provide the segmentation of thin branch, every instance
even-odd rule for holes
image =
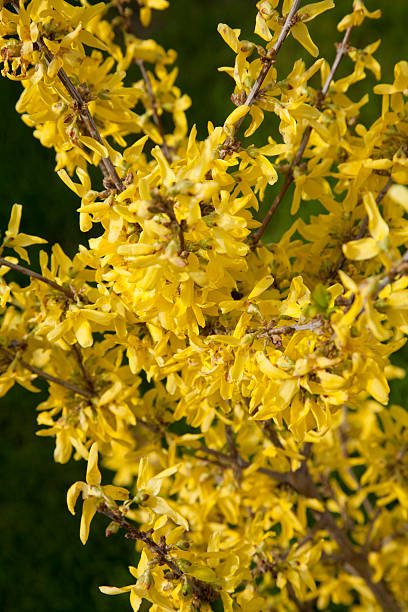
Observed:
[[[347,427],[348,423],[347,418],[348,411],[347,406],[344,406],[343,413],[344,411],[344,417],[342,422],[338,430],[339,434],[339,443],[341,452],[343,456],[346,461],[349,459],[347,447]],[[373,517],[375,513],[372,505],[367,497],[363,500],[363,505],[366,511],[368,516],[372,519],[372,523],[374,522]],[[358,491],[361,491],[361,484],[355,473],[353,471],[351,467],[347,467],[347,472],[352,479],[355,483]]]
[[[279,192],[270,207],[261,225],[250,237],[252,248],[256,248],[257,244],[264,233],[276,210],[283,199],[289,187],[294,182],[294,170],[300,163],[307,145],[312,131],[312,127],[308,126],[305,131],[300,145],[295,157],[287,172],[284,182]],[[336,56],[329,74],[319,96],[316,105],[317,109],[321,109],[322,104],[326,97],[331,83],[342,58],[347,53],[349,41],[353,26],[351,26],[346,31],[342,41],[338,46]]]
[[[296,24],[296,16],[301,0],[294,0],[290,10],[286,17],[285,22],[279,35],[277,40],[271,50],[267,55],[267,59],[249,93],[245,102],[246,106],[251,106],[255,100],[271,67],[276,60],[276,57],[291,29]],[[240,124],[237,124],[237,130]]]
[[[87,399],[91,399],[93,394],[86,390],[78,387],[64,380],[51,375],[40,369],[34,366],[33,366],[21,359],[14,353],[5,348],[0,347],[0,352],[7,357],[10,363],[11,363],[16,359],[21,366],[39,377],[50,382],[57,384]]]
[[[210,583],[198,579],[185,573],[179,566],[176,559],[170,556],[171,547],[167,545],[165,537],[161,536],[159,545],[151,537],[153,530],[143,531],[138,529],[128,521],[124,517],[120,510],[110,508],[103,503],[96,509],[101,513],[117,524],[126,531],[125,538],[143,542],[147,547],[155,553],[159,565],[167,565],[172,572],[172,576],[166,575],[167,580],[184,578],[190,586],[194,595],[202,602],[211,602],[215,601],[219,598],[219,594]]]
[[[277,327],[274,327],[270,324],[266,326],[265,330],[258,334],[258,337],[270,336],[279,335],[293,335],[296,331],[300,331],[307,330],[314,331],[323,327],[324,321],[320,318],[315,318],[306,323],[298,323],[290,325],[286,325]]]
[[[64,70],[60,68],[57,73],[58,77],[73,101],[85,125],[90,136],[102,145],[105,146],[92,116],[88,108],[87,102],[83,98],[76,87],[73,84]],[[110,158],[106,157],[101,159],[99,166],[106,179],[108,179],[119,193],[124,190],[123,184]],[[50,64],[54,57],[52,53],[47,48],[42,40],[40,40],[40,47],[44,54],[47,63]]]
[[[206,446],[202,445],[197,450],[208,454],[216,458],[218,463],[223,467],[229,467],[233,470],[234,465],[240,470],[248,468],[251,464],[243,459],[242,457],[238,456],[234,458],[227,454],[220,451],[217,451]],[[256,471],[269,477],[283,484],[292,485],[289,474],[287,473],[276,471],[263,467],[259,467]],[[201,459],[203,458],[199,457],[197,458]]]
[[[185,253],[185,245],[184,232],[186,225],[185,220],[178,221],[174,209],[174,202],[172,199],[163,197],[157,190],[153,190],[152,195],[152,204],[149,208],[149,211],[153,213],[164,213],[169,217],[171,225],[176,228],[179,247],[178,254],[182,257]]]
[[[386,286],[394,281],[397,276],[404,275],[408,275],[408,249],[397,263],[396,262],[378,284],[376,289],[373,295],[373,299],[377,298],[379,294]]]
[[[389,591],[385,581],[382,579],[377,582],[373,582],[373,570],[369,564],[366,555],[356,551],[344,532],[337,524],[328,509],[319,515],[323,525],[337,544],[345,563],[344,567],[350,573],[354,573],[358,576],[363,579],[384,612],[403,612],[393,595]]]
[[[261,428],[266,437],[270,440],[275,447],[282,450],[285,449],[279,438],[274,425],[272,418],[264,421],[256,421]]]
[[[14,270],[27,276],[39,280],[48,285],[54,289],[64,294],[68,300],[76,301],[78,295],[70,289],[66,288],[52,280],[40,274],[22,266],[18,264],[15,264],[0,256],[0,266],[6,266],[13,270]]]
[[[135,61],[137,65],[138,65],[144,80],[149,98],[153,115],[153,118],[162,139],[162,143],[161,148],[165,157],[170,164],[171,161],[171,154],[168,145],[166,141],[165,134],[161,119],[158,113],[158,105],[157,100],[154,94],[149,76],[144,64],[144,61],[140,59],[136,59]]]
[[[279,35],[274,45],[263,59],[263,65],[257,78],[250,90],[243,104],[247,106],[251,106],[255,102],[264,81],[270,69],[276,60],[276,57],[284,41],[288,35],[291,29],[296,22],[296,16],[301,0],[294,0],[291,9],[286,17],[285,22]],[[235,141],[235,136],[244,119],[244,117],[235,123],[232,135],[228,137],[220,151],[219,156],[223,160],[228,153],[231,145]]]
[[[93,380],[86,369],[84,364],[82,352],[79,344],[75,343],[72,347],[73,354],[80,368],[83,379],[86,385],[89,392],[94,396],[96,392]]]
[[[89,111],[87,104],[78,90],[73,84],[65,71],[61,67],[56,74],[67,91],[80,115],[85,125],[90,136],[104,146],[105,146],[92,116]],[[124,188],[123,184],[110,158],[101,158],[99,166],[107,181],[113,185],[119,194]],[[44,42],[43,37],[39,37],[38,44],[39,49],[43,52],[48,66],[55,57],[48,49]],[[18,2],[10,1],[17,13],[19,13],[19,7]]]

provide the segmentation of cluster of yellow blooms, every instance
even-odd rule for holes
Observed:
[[[61,0],[0,1],[0,53],[4,76],[21,82],[24,89],[16,108],[42,144],[55,149],[58,176],[80,198],[79,223],[85,233],[95,224],[101,231],[71,259],[57,246],[40,253],[40,274],[18,262],[29,262],[26,247],[46,241],[20,232],[21,205],[14,205],[0,252],[0,395],[16,382],[34,392],[37,377],[49,380],[49,398],[39,406],[40,435],[56,437],[55,461],[83,458],[88,462],[86,482],[76,482],[67,493],[71,513],[80,494],[84,497],[80,537],[85,544],[92,518],[98,510],[111,519],[107,535],[123,529],[141,554],[138,566],[129,568],[135,581],[127,587],[100,587],[107,594],[129,592],[134,611],[147,599],[151,612],[209,610],[257,612],[323,609],[342,603],[347,609],[398,612],[408,608],[408,412],[400,406],[388,406],[389,380],[405,374],[390,363],[390,356],[406,342],[408,323],[408,62],[396,64],[394,83],[375,85],[374,94],[382,96],[382,114],[369,128],[357,121],[368,94],[355,103],[347,91],[370,70],[379,81],[381,68],[373,56],[379,41],[360,49],[352,47],[352,31],[367,18],[379,18],[380,11],[369,12],[360,0],[337,27],[344,35],[332,65],[320,57],[308,67],[298,59],[289,75],[279,75],[278,52],[290,34],[315,58],[319,52],[305,24],[335,5],[331,0],[302,5],[299,0],[260,0],[256,5],[256,43],[240,39],[240,31],[221,23],[218,30],[235,55],[234,66],[221,68],[236,82],[232,98],[236,107],[221,127],[208,123],[208,137],[199,142],[195,126],[188,130],[185,112],[191,101],[176,85],[175,53],[131,33],[134,19],[147,26],[153,9],[165,9],[167,0],[138,0],[136,14],[127,0],[96,4]],[[318,200],[322,212],[305,222],[299,215],[278,243],[261,243],[264,229],[292,184],[292,215],[308,200]],[[275,137],[256,147],[249,139],[271,115],[278,119]],[[97,452],[116,474],[113,485],[101,486]],[[274,189],[277,196],[262,224],[253,213]],[[352,60],[352,72],[335,81],[336,68],[345,54]],[[103,172],[103,187],[92,184],[88,168],[94,164]],[[6,280],[11,268],[30,277],[29,285]],[[126,72],[133,63],[140,68],[141,79],[131,83]],[[161,118],[165,113],[174,129],[166,132]],[[242,122],[247,126],[240,141],[237,136]]]

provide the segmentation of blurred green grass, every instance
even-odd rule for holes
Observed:
[[[131,581],[126,566],[136,560],[132,545],[118,536],[104,540],[105,519],[96,516],[89,542],[84,548],[79,540],[79,518],[69,515],[65,502],[65,492],[73,482],[84,478],[85,464],[72,462],[63,466],[54,464],[52,457],[54,439],[36,437],[35,407],[42,398],[15,387],[1,402],[0,421],[2,440],[0,455],[3,483],[1,490],[0,607],[6,612],[52,612],[93,610],[97,612],[129,610],[128,596],[111,597],[99,594],[97,584],[123,585]],[[234,83],[227,75],[217,72],[217,67],[233,64],[233,54],[215,30],[219,22],[242,28],[243,37],[261,42],[252,32],[256,12],[254,3],[247,0],[172,0],[170,10],[156,15],[145,37],[151,36],[163,45],[178,50],[178,86],[192,97],[192,109],[188,111],[189,124],[196,123],[201,137],[205,137],[207,120],[220,125],[233,108],[230,98]],[[52,150],[43,148],[32,136],[32,130],[22,123],[14,109],[20,90],[19,83],[0,78],[0,124],[2,203],[0,209],[0,229],[6,226],[13,202],[23,203],[23,231],[46,237],[50,243],[59,242],[69,254],[73,254],[79,243],[87,244],[87,237],[79,231],[76,209],[79,202],[53,172],[54,156]],[[383,18],[379,21],[367,21],[364,26],[353,33],[352,44],[363,47],[381,37],[384,41],[376,55],[383,68],[382,82],[393,82],[393,63],[408,57],[408,38],[406,34],[408,6],[405,0],[367,0],[369,10],[383,8]],[[335,24],[351,8],[352,0],[337,0],[336,7],[310,24],[311,35],[324,57],[331,61],[335,53],[334,42],[341,39]],[[302,56],[309,66],[313,60],[290,38],[279,55],[278,72],[284,77],[290,70],[294,60]],[[273,236],[278,237],[291,221],[286,207],[281,208],[274,220]],[[370,96],[370,103],[362,110],[362,120],[369,123],[376,118],[381,104],[377,96]],[[392,401],[405,405],[406,381],[393,382]],[[370,74],[366,82],[355,85],[350,93],[354,100],[376,82]],[[408,351],[401,351],[394,360],[404,368],[408,365]],[[274,125],[266,120],[263,130],[272,130]],[[267,196],[270,202],[275,192],[272,187]]]

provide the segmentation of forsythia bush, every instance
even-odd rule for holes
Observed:
[[[107,534],[132,538],[140,557],[129,586],[100,586],[106,594],[129,593],[133,611],[151,602],[151,612],[209,610],[257,612],[326,609],[337,603],[352,611],[408,610],[408,413],[404,407],[388,404],[389,380],[404,375],[389,359],[405,342],[408,326],[408,62],[397,62],[393,82],[375,85],[373,94],[382,97],[382,113],[370,127],[358,122],[359,111],[369,96],[353,101],[347,90],[371,71],[380,81],[380,67],[374,56],[379,40],[359,50],[353,46],[353,31],[366,19],[379,19],[380,10],[369,12],[361,0],[343,4],[350,11],[338,25],[341,37],[334,60],[321,59],[308,30],[311,21],[334,6],[334,1],[262,0],[256,3],[254,41],[242,40],[240,30],[221,23],[218,31],[231,50],[231,66],[220,68],[234,80],[233,109],[221,127],[208,122],[208,135],[202,142],[184,116],[191,99],[176,86],[175,53],[133,33],[135,23],[149,24],[152,9],[166,9],[167,0],[113,0],[108,2],[0,1],[0,44],[3,75],[24,86],[16,108],[44,146],[55,148],[58,177],[78,196],[79,224],[84,233],[97,224],[98,233],[70,259],[57,244],[39,254],[41,272],[33,272],[26,248],[46,241],[20,232],[21,206],[15,203],[2,244],[0,262],[1,328],[0,338],[1,396],[16,383],[35,393],[37,377],[49,381],[49,396],[39,407],[39,435],[56,437],[54,460],[65,464],[72,456],[87,460],[86,481],[73,483],[67,494],[68,508],[74,514],[82,496],[81,542],[85,543],[96,511],[108,517]],[[263,233],[289,190],[293,216],[306,200],[318,200],[320,212],[307,222],[298,217],[277,243],[263,243]],[[297,59],[289,75],[279,71],[279,54],[287,36],[292,36],[312,55],[309,63]],[[116,474],[113,484],[102,484],[97,456]],[[254,214],[273,189],[276,195],[261,223]],[[352,72],[337,79],[336,70],[345,54],[352,60]],[[266,141],[258,147],[249,138],[263,124]],[[139,79],[132,82],[126,73],[136,63]],[[99,166],[102,181],[96,180],[92,166]]]

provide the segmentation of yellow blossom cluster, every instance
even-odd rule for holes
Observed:
[[[147,599],[153,612],[212,610],[257,612],[320,609],[339,603],[348,609],[396,612],[407,609],[408,543],[408,417],[404,407],[388,405],[389,381],[405,373],[391,364],[390,356],[405,344],[408,326],[408,62],[397,62],[393,84],[376,84],[372,95],[382,97],[381,115],[370,127],[359,123],[358,115],[369,94],[356,101],[349,89],[370,71],[380,80],[380,66],[374,56],[379,40],[359,49],[352,46],[353,28],[381,16],[358,0],[337,27],[343,36],[333,62],[296,60],[289,75],[280,74],[279,52],[290,34],[316,59],[319,53],[306,24],[334,6],[333,0],[301,5],[300,0],[262,0],[256,3],[255,42],[241,39],[241,31],[220,23],[219,32],[234,54],[233,66],[219,68],[234,80],[233,109],[221,127],[208,122],[208,136],[200,142],[195,125],[188,129],[185,113],[191,101],[176,85],[175,53],[131,32],[135,19],[148,26],[152,9],[165,9],[166,0],[139,0],[136,13],[125,0],[108,3],[24,0],[0,3],[0,54],[4,74],[24,86],[16,109],[44,146],[55,148],[57,175],[77,195],[80,230],[98,233],[70,259],[57,244],[39,255],[40,272],[31,270],[27,247],[46,241],[20,232],[21,206],[15,203],[0,250],[0,395],[17,383],[34,392],[37,377],[49,381],[49,397],[38,406],[39,435],[56,437],[54,460],[65,463],[73,456],[88,461],[86,482],[74,483],[67,494],[71,513],[80,494],[84,500],[80,536],[85,544],[93,516],[98,511],[110,518],[107,536],[123,530],[140,552],[138,566],[129,568],[136,582],[126,587],[100,587],[107,594],[129,592],[133,611]],[[292,226],[276,243],[261,242],[266,226],[291,187]],[[97,452],[116,474],[114,484],[101,485]],[[305,201],[317,201],[322,212],[305,221],[298,213]],[[352,68],[337,80],[336,69],[346,55]],[[264,220],[256,217],[260,203],[267,204],[274,196]],[[30,279],[27,284],[9,280],[11,270]],[[261,146],[250,141],[256,131],[267,134]],[[127,73],[134,64],[141,78],[132,82]],[[103,181],[95,181],[90,166],[100,167]]]

